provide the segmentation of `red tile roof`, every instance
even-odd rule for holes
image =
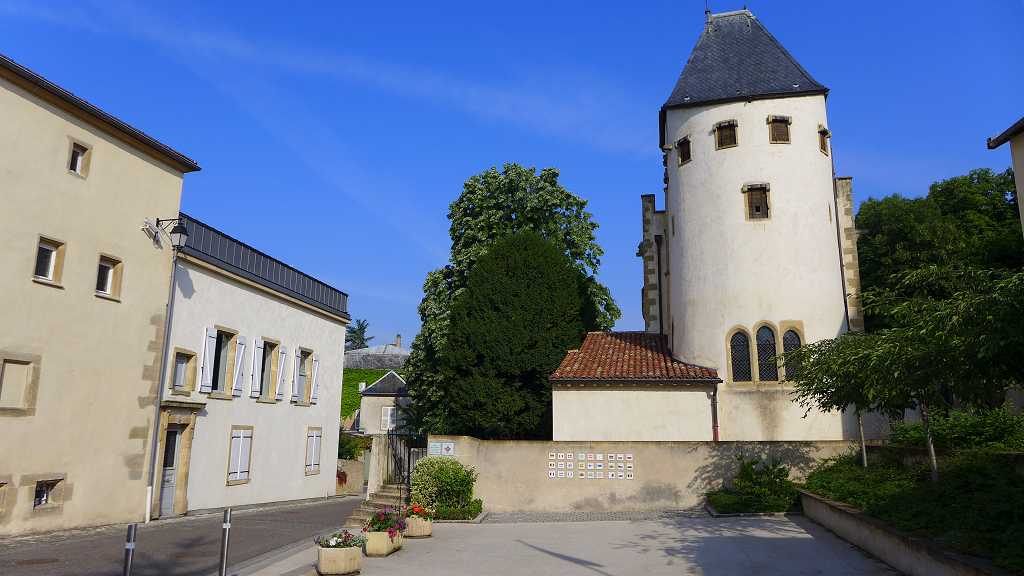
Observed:
[[[679,361],[672,358],[666,336],[647,332],[589,332],[579,350],[569,350],[557,370],[549,377],[552,382],[580,381],[652,381],[668,383],[672,382],[719,381],[716,370]]]

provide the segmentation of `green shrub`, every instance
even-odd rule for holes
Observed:
[[[794,504],[797,494],[794,483],[790,481],[788,468],[780,464],[761,463],[757,458],[748,460],[739,456],[740,468],[729,487],[708,493],[707,499],[718,513],[748,513],[785,512]]]
[[[369,437],[355,436],[343,433],[339,435],[338,458],[346,460],[356,460],[362,456],[364,450],[369,449],[373,439]]]
[[[808,475],[805,487],[810,491],[828,498],[850,504],[906,532],[931,538],[961,552],[989,558],[1002,567],[1024,573],[1024,548],[1020,544],[1024,531],[1024,490],[1019,489],[1022,483],[1010,458],[984,451],[963,451],[941,460],[939,482],[930,482],[927,465],[900,465],[898,460],[871,462],[868,468],[859,466],[856,455],[835,458],[823,462]]]
[[[455,507],[439,506],[435,512],[435,519],[446,520],[470,520],[476,518],[482,511],[482,500],[478,499],[474,499],[468,505],[461,507]]]
[[[1019,451],[1024,450],[1024,414],[1014,414],[1006,407],[989,410],[965,410],[953,411],[946,415],[937,414],[932,417],[931,428],[935,446],[940,449],[951,450],[982,448],[998,450]],[[925,436],[921,422],[894,424],[889,443],[897,446],[918,447],[925,447]]]
[[[420,459],[415,466],[411,479],[412,488],[411,493],[412,501],[427,507],[439,510],[443,508],[464,508],[472,503],[473,488],[477,475],[475,470],[462,464],[453,458],[441,456],[431,456]]]

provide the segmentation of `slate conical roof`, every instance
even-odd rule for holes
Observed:
[[[806,94],[827,93],[828,89],[816,81],[785,49],[749,11],[742,10],[711,15],[688,61],[663,109],[699,105],[717,102],[733,101]]]

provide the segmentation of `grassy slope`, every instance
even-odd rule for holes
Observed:
[[[341,415],[343,419],[353,414],[360,407],[360,396],[358,388],[360,382],[366,382],[367,386],[371,384],[387,373],[389,370],[379,369],[367,369],[345,368],[343,372],[343,387],[341,407]]]

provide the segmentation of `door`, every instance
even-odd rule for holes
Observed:
[[[174,500],[176,488],[176,480],[179,457],[179,448],[181,433],[181,429],[175,428],[167,428],[164,446],[164,454],[162,474],[160,504],[160,517],[166,517],[174,514]]]

